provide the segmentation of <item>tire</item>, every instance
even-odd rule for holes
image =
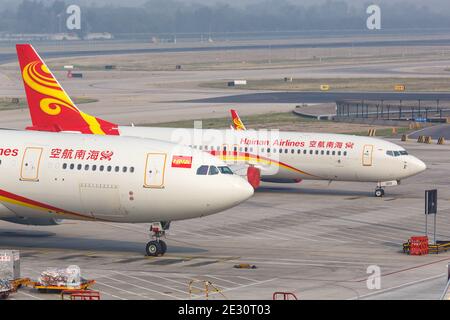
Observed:
[[[163,241],[160,240],[159,242],[161,249],[161,255],[164,255],[166,253],[167,249],[167,244]]]
[[[146,248],[146,254],[149,256],[158,256],[161,252],[161,245],[156,241],[151,241],[147,243]]]
[[[375,196],[378,197],[382,197],[384,194],[384,190],[382,189],[376,189],[375,192]]]

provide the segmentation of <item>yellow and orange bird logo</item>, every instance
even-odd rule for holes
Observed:
[[[245,131],[246,129],[246,128],[241,120],[239,116],[235,110],[231,109],[230,111],[231,111],[233,126],[234,129],[240,131]]]
[[[64,107],[79,114],[83,120],[88,126],[90,130],[93,134],[99,134],[104,135],[105,133],[102,129],[96,118],[84,113],[77,108],[64,90],[53,76],[47,66],[40,61],[34,61],[27,64],[24,68],[22,74],[24,82],[34,91],[42,95],[42,97],[33,96],[33,100],[32,103],[36,103],[45,114],[52,116],[58,116]]]
[[[233,121],[235,130],[246,130],[244,125],[240,119],[241,118],[237,118],[233,119]]]

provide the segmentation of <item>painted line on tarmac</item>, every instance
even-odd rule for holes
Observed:
[[[216,279],[220,281],[226,282],[236,285],[241,286],[242,284],[243,283],[238,283],[233,281],[227,280],[219,277],[206,274],[205,276],[208,277]]]
[[[185,286],[189,285],[188,284],[184,282],[179,281],[172,279],[160,276],[158,276],[153,273],[150,275],[149,276],[157,278],[168,281],[179,284]],[[183,276],[184,278],[192,280],[193,278],[194,277]],[[200,289],[202,288],[195,285],[192,286],[198,289]],[[139,272],[142,273],[146,273],[144,272]]]
[[[119,272],[114,272],[116,273],[129,278],[135,279],[139,281],[145,282],[153,285],[163,287],[170,290],[179,292],[183,294],[187,294],[187,292],[181,290],[168,286],[157,283],[151,281],[136,277],[132,276]],[[177,299],[181,299],[181,298],[168,294],[161,292],[159,293],[170,296]],[[159,292],[160,291],[154,290],[151,291]],[[150,288],[149,290],[151,290]]]
[[[128,300],[128,299],[117,296],[112,294],[105,291],[99,290],[97,288],[97,291],[103,295],[108,295],[120,300]]]
[[[147,297],[143,295],[142,295],[132,292],[110,285],[107,284],[96,280],[96,283],[101,285],[109,287],[117,291],[117,290],[128,293],[128,294],[133,295],[140,296],[138,297],[144,298],[148,300],[155,300],[152,298]],[[116,280],[106,277],[104,278],[110,279],[114,281]]]
[[[447,275],[447,273],[443,273],[438,275],[418,280],[406,283],[396,286],[381,290],[380,290],[376,292],[363,295],[354,297],[347,300],[355,300],[363,298],[377,295],[381,294],[395,290],[404,288],[410,286],[428,281],[437,279]]]
[[[222,293],[234,291],[236,290],[245,288],[262,284],[270,282],[279,279],[277,278],[274,278],[266,280],[256,282],[254,283],[243,285],[236,287],[229,288],[222,290],[219,292],[210,292],[209,295],[216,295]],[[195,298],[205,297],[203,295],[194,295],[194,299]]]
[[[107,277],[103,277],[120,283],[121,283],[141,289],[147,291],[170,297],[176,299],[180,300],[181,298],[155,290],[137,285],[129,282],[123,281],[115,278]],[[134,293],[134,294],[147,298],[146,296],[140,294]]]
[[[43,299],[34,295],[21,291],[19,291],[19,293],[32,298],[38,300],[46,300],[44,299]]]

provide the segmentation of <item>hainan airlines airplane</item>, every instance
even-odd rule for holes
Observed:
[[[253,189],[246,180],[233,174],[229,168],[218,158],[191,148],[166,142],[132,137],[88,136],[77,134],[71,134],[5,130],[0,130],[0,219],[21,224],[54,225],[60,219],[69,219],[103,221],[127,223],[145,223],[157,221],[171,221],[201,217],[222,211],[232,207],[249,198],[253,193]],[[148,255],[165,254],[166,244],[160,240],[163,230],[161,225],[153,223],[151,231],[156,239],[147,243],[146,250]],[[60,104],[55,101],[54,107]]]
[[[375,138],[340,134],[239,130],[214,130],[120,126],[86,114],[77,108],[31,45],[17,45],[17,51],[25,87],[33,125],[27,129],[45,131],[67,131],[88,134],[101,134],[153,138],[183,144],[212,154],[220,158],[240,172],[239,166],[247,169],[248,180],[255,188],[259,186],[259,181],[286,183],[294,183],[307,179],[312,180],[376,182],[375,196],[380,197],[384,195],[384,187],[399,184],[401,180],[415,175],[425,170],[426,166],[422,161],[411,155],[402,147],[390,142]],[[55,99],[63,103],[60,107],[56,107],[51,103]],[[41,85],[47,82],[53,83],[51,89]],[[239,120],[240,129],[245,129],[243,122]]]

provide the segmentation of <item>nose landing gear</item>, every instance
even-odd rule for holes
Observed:
[[[383,197],[385,193],[384,190],[384,189],[377,187],[375,191],[375,197]]]
[[[385,194],[384,187],[395,186],[399,184],[400,184],[400,180],[394,180],[390,181],[378,182],[375,191],[375,197],[383,197]]]
[[[150,228],[151,236],[154,240],[147,243],[146,248],[146,254],[149,256],[163,256],[167,250],[167,246],[165,242],[161,239],[165,234],[165,230],[169,228],[170,222],[157,222],[151,224]]]

